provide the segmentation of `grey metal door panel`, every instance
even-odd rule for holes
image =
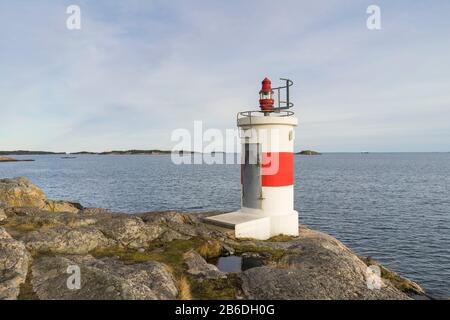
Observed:
[[[242,167],[243,182],[242,189],[243,194],[242,197],[242,205],[248,208],[261,209],[261,160],[260,144],[250,144],[248,143],[244,145],[245,158]]]

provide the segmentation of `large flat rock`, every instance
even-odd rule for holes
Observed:
[[[33,263],[32,272],[32,283],[33,289],[39,299],[81,300],[142,300],[173,299],[177,298],[178,290],[174,278],[168,271],[166,266],[158,262],[153,261],[141,264],[127,265],[115,258],[96,259],[89,255],[84,256],[63,256],[51,257],[45,256],[37,258]],[[78,289],[75,282],[68,278],[76,274],[77,267],[79,271],[80,284]]]
[[[396,288],[387,280],[380,279],[381,287],[370,289],[369,281],[371,274],[366,264],[342,243],[332,237],[317,231],[301,228],[299,237],[287,242],[263,244],[271,247],[285,250],[287,252],[275,265],[253,268],[242,273],[243,289],[248,298],[253,299],[409,299],[407,295]]]

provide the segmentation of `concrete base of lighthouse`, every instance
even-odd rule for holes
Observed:
[[[258,213],[241,211],[222,214],[205,218],[205,222],[228,228],[234,229],[236,238],[251,238],[261,240],[266,240],[274,236],[283,235],[298,236],[298,211],[292,211],[291,213],[278,215],[265,215]]]

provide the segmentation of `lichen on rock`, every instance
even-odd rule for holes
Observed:
[[[16,299],[20,291],[20,286],[25,282],[31,257],[23,243],[14,239],[8,234],[4,228],[0,227],[0,299]]]
[[[7,219],[7,216],[3,208],[0,206],[0,222]]]
[[[146,224],[138,217],[134,217],[130,215],[125,216],[123,215],[117,215],[100,221],[96,226],[103,234],[115,240],[121,246],[134,249],[138,248],[147,247],[152,241],[156,239],[164,232],[163,228],[155,224]]]
[[[188,268],[186,272],[192,275],[197,276],[201,278],[214,279],[226,278],[226,273],[222,272],[214,265],[207,263],[205,259],[198,253],[194,250],[190,250],[184,254],[184,259]]]
[[[41,231],[31,231],[20,238],[26,245],[27,249],[34,253],[46,253],[69,254],[86,254],[98,248],[103,248],[116,245],[114,241],[104,236],[103,233],[94,227],[88,226],[89,227],[72,228],[62,227]]]
[[[0,204],[9,207],[32,207],[50,211],[53,212],[69,212],[78,213],[82,206],[76,203],[65,201],[58,201],[48,200],[44,192],[25,177],[19,177],[12,179],[0,179]]]
[[[154,261],[140,264],[127,265],[115,258],[96,259],[90,255],[72,256],[59,256],[53,257],[45,256],[35,259],[32,269],[33,278],[32,285],[39,299],[66,299],[121,300],[138,300],[175,299],[178,293],[174,278],[163,264]],[[70,274],[67,269],[71,266],[79,267],[80,288],[74,288],[67,285],[67,280]]]

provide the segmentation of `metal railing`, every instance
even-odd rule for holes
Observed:
[[[274,108],[274,112],[279,112],[282,110],[286,110],[291,108],[295,105],[290,101],[290,87],[293,85],[293,81],[289,79],[281,78],[280,79],[280,80],[285,81],[286,85],[271,89],[275,92],[276,92],[277,98],[277,106],[278,107]],[[281,98],[281,93],[284,88],[286,92],[286,101],[282,101]]]
[[[256,116],[265,116],[267,112],[265,112],[261,110],[255,110],[251,111],[246,111],[238,112],[237,115],[236,119],[238,120],[242,118]],[[291,116],[295,114],[293,111],[285,110],[282,109],[277,112],[275,112],[271,113],[275,116],[280,117],[284,117]]]

